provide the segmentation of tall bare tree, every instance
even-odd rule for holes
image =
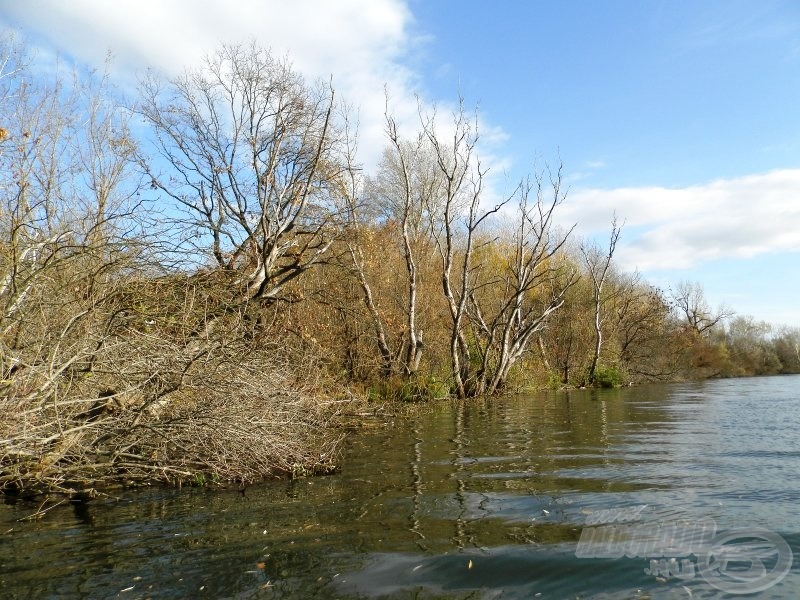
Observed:
[[[548,183],[540,172],[534,177],[535,185],[529,180],[520,185],[517,190],[518,199],[517,224],[508,246],[504,249],[508,254],[490,276],[470,289],[468,315],[473,326],[480,355],[480,365],[474,376],[476,392],[482,394],[493,394],[503,389],[513,366],[523,357],[535,335],[544,328],[552,314],[563,306],[567,292],[577,280],[577,271],[559,256],[572,230],[556,233],[553,226],[554,212],[564,199],[560,166],[556,173],[550,172]]]
[[[443,181],[426,135],[421,131],[408,138],[401,137],[396,120],[389,113],[387,99],[386,122],[385,130],[388,144],[376,175],[368,179],[368,199],[380,209],[382,219],[397,231],[401,255],[405,269],[405,291],[402,306],[405,318],[405,326],[399,341],[399,354],[402,372],[410,376],[418,371],[423,354],[423,325],[420,321],[419,310],[419,298],[421,279],[421,264],[431,253],[433,217],[438,208],[442,194]]]
[[[417,310],[417,300],[419,273],[417,251],[417,241],[424,235],[431,220],[426,218],[426,208],[432,205],[438,182],[435,176],[426,177],[422,170],[429,165],[418,159],[423,155],[425,138],[421,133],[413,143],[404,143],[399,134],[396,121],[386,112],[386,131],[390,144],[391,154],[387,153],[384,168],[384,202],[389,214],[399,219],[402,244],[402,253],[406,268],[407,297],[406,312],[407,339],[404,360],[404,370],[408,376],[418,371],[423,352],[422,329],[418,327]]]
[[[603,327],[606,317],[603,309],[607,299],[604,295],[604,289],[611,265],[613,257],[621,232],[622,226],[617,224],[616,214],[612,220],[612,228],[608,246],[605,252],[595,245],[582,244],[581,253],[592,284],[592,295],[594,310],[593,319],[594,331],[594,344],[592,357],[587,376],[587,384],[595,383],[596,372],[604,341],[603,334]]]
[[[423,121],[423,130],[433,149],[442,182],[441,205],[434,214],[438,224],[433,229],[441,261],[442,290],[451,316],[450,351],[455,392],[460,397],[495,393],[503,388],[512,368],[524,354],[535,334],[543,328],[549,316],[563,305],[565,293],[576,282],[576,273],[558,264],[557,256],[572,230],[559,236],[553,233],[553,213],[564,197],[561,182],[561,168],[549,178],[552,196],[547,197],[544,179],[537,175],[534,186],[529,181],[519,185],[513,193],[493,205],[484,206],[484,186],[486,171],[476,154],[478,138],[477,124],[470,120],[464,110],[462,101],[451,126],[452,139],[446,139],[437,132],[434,115]],[[516,197],[518,201],[517,225],[509,244],[498,246],[510,255],[493,271],[485,262],[485,251],[498,241],[485,231],[489,220]]]
[[[450,125],[453,138],[447,139],[438,133],[435,112],[422,119],[423,131],[432,147],[438,171],[443,180],[441,209],[435,217],[438,222],[433,228],[441,264],[442,289],[450,314],[450,351],[453,383],[456,395],[461,398],[475,394],[474,386],[470,386],[470,350],[466,334],[468,303],[475,276],[473,265],[474,254],[480,227],[492,215],[498,212],[509,200],[504,200],[492,208],[485,209],[480,205],[486,171],[476,154],[478,140],[477,119],[473,122],[465,111],[462,99]]]
[[[142,81],[136,110],[152,128],[157,162],[142,156],[140,163],[154,188],[161,190],[187,212],[189,218],[182,225],[197,249],[209,253],[216,265],[237,275],[249,298],[269,301],[280,297],[283,287],[316,263],[327,253],[339,229],[339,212],[332,183],[343,170],[342,129],[335,124],[336,106],[334,90],[327,84],[308,85],[286,60],[279,60],[255,45],[226,45],[206,58],[204,65],[164,84],[152,75]],[[167,164],[163,173],[157,166]]]

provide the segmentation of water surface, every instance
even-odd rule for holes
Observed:
[[[670,573],[648,574],[648,558],[577,558],[580,536],[600,510],[640,506],[639,521],[651,523],[713,521],[719,531],[758,527],[776,533],[800,556],[800,443],[800,377],[792,376],[551,393],[495,400],[444,403],[387,426],[368,427],[350,438],[341,473],[326,477],[265,484],[245,491],[151,490],[126,493],[119,502],[56,508],[41,522],[16,521],[33,510],[27,505],[0,506],[0,587],[4,598],[380,598],[729,598],[699,575],[683,580]],[[756,595],[765,598],[800,598],[800,557],[781,581]]]

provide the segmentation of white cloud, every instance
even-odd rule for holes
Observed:
[[[279,53],[288,51],[302,72],[325,77],[335,72],[345,77],[382,74],[381,80],[397,76],[392,63],[403,51],[408,40],[411,15],[401,0],[338,0],[332,3],[313,0],[171,0],[167,2],[160,0],[71,0],[68,4],[57,0],[40,0],[34,3],[17,3],[4,7],[11,25],[18,24],[29,30],[37,30],[51,42],[90,64],[101,64],[107,51],[111,48],[124,68],[154,67],[173,75],[197,61],[219,43],[255,40]]]
[[[601,235],[609,230],[612,216],[615,212],[620,220],[625,220],[625,228],[617,256],[624,267],[644,271],[660,269],[681,269],[724,258],[748,258],[768,253],[800,250],[800,169],[789,169],[673,189],[660,187],[573,190],[561,209],[560,217],[563,222],[577,222],[579,231],[585,235]]]
[[[287,55],[297,70],[310,79],[332,79],[338,95],[356,109],[359,122],[361,159],[369,169],[377,163],[385,144],[384,131],[385,90],[389,91],[391,113],[405,131],[418,127],[419,78],[407,65],[407,59],[426,38],[416,31],[413,15],[404,0],[69,0],[38,0],[34,2],[7,3],[0,11],[8,25],[37,33],[49,43],[90,66],[101,66],[110,50],[114,58],[113,72],[124,87],[134,88],[136,74],[150,67],[172,77],[199,63],[202,57],[223,43],[255,41],[279,56]],[[484,159],[496,174],[507,166],[497,152],[506,135],[502,130],[482,121]],[[456,103],[449,100],[438,107],[443,114],[451,112]],[[433,99],[422,99],[425,107]]]
[[[577,182],[581,181],[593,176],[600,170],[604,169],[608,166],[605,161],[600,159],[595,160],[590,160],[586,161],[576,169],[572,169],[565,175],[565,182],[570,186],[577,184]]]
[[[383,141],[384,85],[389,88],[400,120],[416,115],[415,74],[403,64],[406,52],[417,42],[412,33],[413,17],[403,0],[291,0],[69,0],[39,0],[35,2],[7,3],[1,11],[7,26],[38,33],[47,43],[91,66],[101,67],[109,50],[114,58],[113,71],[123,86],[133,86],[137,74],[151,67],[171,77],[196,64],[221,43],[255,42],[271,49],[276,56],[288,55],[297,70],[310,79],[333,79],[337,93],[358,110],[361,127],[361,146],[368,159],[378,153]]]

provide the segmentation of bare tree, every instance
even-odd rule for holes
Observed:
[[[421,282],[420,261],[425,259],[432,251],[431,241],[434,218],[442,193],[443,181],[426,135],[421,131],[408,139],[402,138],[395,120],[389,113],[387,98],[386,123],[385,131],[388,143],[376,176],[368,178],[367,199],[381,210],[381,218],[397,230],[405,272],[405,292],[402,304],[405,320],[405,327],[399,341],[400,366],[405,375],[410,376],[418,372],[424,349],[423,328],[419,316],[419,290]]]
[[[3,355],[21,366],[24,344],[37,340],[28,350],[45,343],[61,315],[73,324],[85,316],[94,283],[106,277],[119,266],[139,258],[145,246],[134,215],[139,211],[138,184],[130,161],[135,147],[128,129],[128,119],[110,99],[107,77],[68,82],[60,72],[50,83],[32,82],[21,69],[14,78],[3,79],[3,112],[12,115],[0,159],[2,166],[0,217],[0,333],[4,347]],[[70,285],[68,292],[48,298],[44,291],[59,285]],[[27,355],[28,365],[41,359]],[[68,301],[80,291],[74,306]],[[53,342],[48,349],[64,346]]]
[[[0,414],[0,493],[97,493],[94,486],[158,481],[185,482],[210,477],[222,483],[237,480],[244,482],[276,473],[300,473],[328,467],[339,436],[325,427],[327,413],[311,395],[313,369],[277,339],[267,339],[248,317],[240,289],[213,273],[174,273],[154,262],[147,226],[152,222],[139,201],[140,182],[132,161],[137,149],[129,134],[127,117],[105,87],[108,80],[28,80],[22,74],[0,79],[4,130],[0,154]]]
[[[474,376],[477,394],[494,394],[505,386],[511,369],[525,354],[533,337],[543,329],[551,315],[563,306],[567,292],[577,280],[577,271],[558,257],[573,229],[560,233],[553,232],[554,211],[565,198],[562,188],[561,166],[555,173],[549,172],[549,193],[542,174],[536,174],[534,187],[529,180],[516,190],[519,197],[516,229],[513,234],[509,248],[509,259],[501,262],[504,267],[492,277],[471,289],[468,315],[475,329],[480,353],[480,366]]]
[[[722,305],[717,310],[713,310],[706,301],[702,284],[695,282],[681,281],[672,293],[672,298],[678,310],[690,329],[699,334],[704,334],[713,328],[723,320],[734,315],[733,311]]]
[[[589,246],[585,244],[581,246],[581,252],[592,283],[592,295],[594,310],[594,345],[591,363],[587,375],[587,382],[592,385],[595,381],[596,372],[603,344],[603,327],[606,316],[603,309],[607,299],[604,295],[604,288],[618,240],[620,236],[622,227],[617,225],[616,214],[612,220],[612,228],[607,251],[603,252],[596,246]]]
[[[443,183],[440,208],[434,213],[438,225],[432,228],[441,260],[442,289],[451,317],[450,350],[455,393],[460,397],[496,393],[504,387],[511,369],[523,356],[535,334],[543,328],[549,316],[563,305],[565,293],[576,282],[576,273],[558,263],[557,257],[571,230],[561,236],[552,234],[554,209],[563,201],[560,169],[549,178],[553,196],[546,198],[544,178],[537,174],[534,187],[529,181],[519,185],[513,193],[493,206],[484,207],[482,203],[486,171],[475,154],[478,137],[477,126],[468,119],[462,104],[454,116],[451,140],[445,142],[436,131],[434,115],[423,121],[423,130],[433,149]],[[499,272],[484,264],[486,251],[498,240],[486,235],[485,226],[489,219],[516,197],[518,201],[517,225],[511,240],[501,251],[508,253]]]
[[[451,140],[444,141],[437,132],[435,112],[422,120],[423,131],[433,150],[437,167],[443,180],[442,206],[436,218],[439,222],[433,228],[441,263],[442,290],[450,313],[450,350],[453,381],[456,394],[460,399],[476,393],[470,385],[470,351],[466,336],[467,314],[470,292],[474,285],[475,272],[473,268],[474,253],[480,226],[492,215],[498,212],[510,199],[505,199],[491,209],[483,209],[480,203],[486,171],[475,154],[478,140],[477,124],[472,122],[465,111],[462,99],[453,117]]]
[[[158,171],[155,163],[142,155],[140,162],[152,185],[177,202],[190,215],[183,229],[199,249],[209,251],[217,266],[239,274],[237,282],[243,285],[249,298],[271,301],[279,297],[284,286],[320,260],[329,249],[339,229],[339,215],[331,183],[343,171],[342,131],[333,123],[336,108],[334,92],[330,84],[307,85],[286,60],[277,60],[267,51],[253,44],[226,46],[207,58],[203,67],[163,84],[152,76],[140,83],[141,99],[135,109],[153,129],[155,151],[168,168],[164,174]]]
[[[424,137],[420,134],[414,143],[404,144],[399,135],[396,122],[386,111],[386,130],[393,154],[387,154],[386,174],[396,179],[390,185],[389,194],[384,196],[389,213],[399,218],[402,243],[402,252],[406,268],[407,297],[406,314],[407,340],[404,361],[404,370],[407,375],[412,375],[418,370],[423,351],[423,333],[417,322],[418,262],[415,250],[416,243],[431,220],[426,219],[425,209],[432,204],[431,196],[435,194],[437,181],[435,177],[420,177],[420,164],[415,165],[424,148]]]

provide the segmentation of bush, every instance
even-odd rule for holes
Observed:
[[[594,384],[600,387],[607,388],[617,387],[622,385],[625,382],[626,378],[624,374],[618,367],[612,366],[598,365],[598,366],[595,372]]]
[[[401,377],[396,377],[379,381],[368,388],[367,395],[369,401],[390,400],[404,402],[410,402],[448,398],[451,394],[451,386],[447,381],[434,375],[423,375],[419,374],[409,379]]]

